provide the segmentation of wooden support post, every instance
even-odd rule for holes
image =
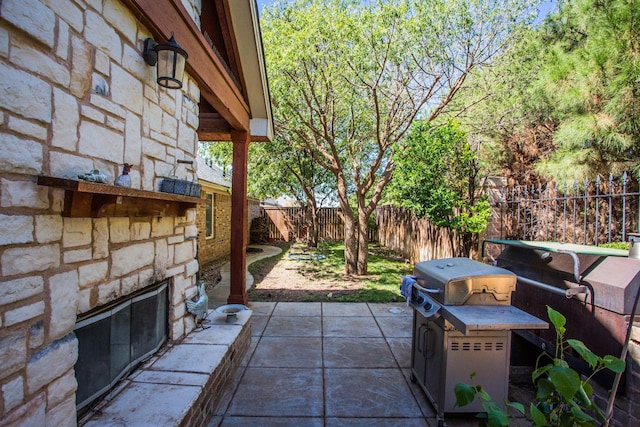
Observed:
[[[248,213],[247,202],[247,174],[248,148],[250,140],[250,134],[246,131],[232,131],[231,137],[233,144],[233,167],[232,180],[231,233],[230,276],[230,294],[228,298],[228,304],[248,304],[248,299],[246,289],[246,253]]]

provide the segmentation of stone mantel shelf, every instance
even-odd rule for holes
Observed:
[[[40,185],[65,189],[65,195],[63,215],[67,217],[106,217],[117,216],[121,217],[178,216],[184,216],[187,209],[195,208],[198,203],[206,203],[205,199],[170,193],[142,190],[92,182],[46,176],[38,176],[37,183]]]

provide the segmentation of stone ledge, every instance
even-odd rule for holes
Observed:
[[[248,348],[251,340],[250,323],[252,312],[248,310],[238,314],[238,321],[233,324],[226,323],[224,316],[216,315],[214,311],[209,311],[210,328],[200,331],[191,333],[180,343],[167,346],[162,352],[147,361],[104,398],[103,402],[78,422],[82,426],[126,425],[149,426],[205,426],[221,396],[216,394],[223,390],[232,377]]]

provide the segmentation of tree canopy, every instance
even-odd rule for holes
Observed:
[[[640,4],[627,0],[567,0],[559,3],[559,9],[537,28],[528,30],[514,47],[496,60],[495,66],[473,76],[474,89],[469,90],[460,102],[468,102],[490,94],[459,118],[475,137],[482,140],[485,157],[496,171],[500,170],[520,184],[529,184],[542,180],[571,181],[630,170],[640,177],[640,81],[639,77],[640,47]],[[495,88],[490,92],[485,91],[483,86]]]
[[[442,126],[434,127],[427,122],[420,121],[415,123],[400,150],[396,151],[394,158],[396,169],[393,180],[388,189],[388,195],[395,204],[411,210],[419,217],[427,217],[433,224],[458,232],[464,252],[461,256],[469,256],[473,233],[479,233],[485,229],[492,210],[485,196],[480,195],[481,185],[477,157],[468,142],[468,137],[456,122],[450,122]],[[456,248],[452,235],[452,250]]]
[[[532,20],[535,4],[525,0],[396,0],[392,1],[320,0],[296,0],[266,8],[261,18],[266,60],[272,98],[276,134],[284,134],[293,149],[305,149],[315,162],[334,176],[337,196],[345,222],[345,250],[346,272],[364,274],[367,268],[367,224],[396,168],[392,155],[417,117],[431,123],[441,115],[466,106],[452,103],[463,86],[470,72],[491,63],[494,58],[509,47],[516,29]]]
[[[555,94],[554,102],[561,120],[553,137],[558,149],[539,165],[539,170],[546,174],[567,178],[591,177],[599,173],[620,172],[630,167],[638,170],[638,150],[640,146],[640,72],[638,68],[640,57],[640,4],[626,0],[579,0],[564,3],[558,14],[549,20],[541,37],[550,43],[545,63],[545,72],[543,77]],[[580,175],[572,176],[568,170]]]

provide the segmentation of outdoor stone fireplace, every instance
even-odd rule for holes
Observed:
[[[6,382],[2,386],[5,408],[20,408],[4,421],[41,425],[63,425],[76,418],[76,395],[77,381],[74,369],[77,360],[83,363],[82,346],[78,347],[78,340],[83,340],[82,319],[105,308],[116,312],[130,304],[132,317],[142,312],[139,308],[148,303],[165,319],[149,330],[165,329],[168,340],[178,341],[195,327],[193,317],[185,311],[184,301],[197,293],[194,285],[198,264],[195,258],[196,229],[194,224],[195,209],[189,209],[184,217],[144,218],[69,218],[54,214],[35,215],[32,229],[38,244],[17,246],[3,251],[1,260],[3,276],[13,279],[3,283],[2,293],[11,304],[4,304],[4,327],[15,325],[29,325],[26,329],[3,337],[0,346],[1,361]],[[162,337],[149,344],[131,360],[121,363],[129,368],[164,341]],[[62,208],[64,191],[51,189],[53,205]],[[148,293],[155,293],[164,302],[149,300]],[[79,395],[77,403],[82,404],[92,396]],[[113,382],[126,371],[121,371],[108,380]],[[92,346],[97,346],[100,341],[92,336]],[[89,394],[101,394],[102,386]],[[154,289],[149,287],[158,283],[163,285]],[[34,185],[32,191],[42,191]]]
[[[77,410],[81,411],[104,393],[114,387],[121,378],[129,373],[142,361],[156,352],[167,339],[168,309],[168,281],[151,286],[108,305],[97,309],[79,318],[74,330],[78,343],[78,360],[74,367],[78,388],[76,394]]]
[[[0,417],[3,425],[72,426],[78,422],[76,396],[81,408],[158,347],[171,357],[195,327],[194,317],[186,311],[185,301],[196,294],[197,252],[196,206],[204,201],[197,197],[159,192],[166,177],[195,182],[195,161],[199,139],[233,141],[238,153],[234,186],[236,230],[246,227],[246,150],[253,137],[269,140],[273,132],[254,1],[206,2],[198,0],[81,0],[54,2],[39,0],[6,0],[0,1],[0,156],[0,386]],[[88,318],[110,312],[111,322],[119,323],[130,304],[131,319],[142,311],[134,305],[155,304],[157,319],[152,334],[165,330],[127,360],[112,361],[118,367],[93,389],[86,389],[84,383],[86,362],[83,333],[91,334],[107,317],[90,326]],[[174,91],[157,84],[157,69],[146,64],[142,56],[145,40],[165,41],[172,35],[189,54],[183,86]],[[243,347],[230,339],[221,344],[209,337],[221,355],[223,369],[232,369],[249,338],[248,329],[234,324],[236,337],[242,337]],[[244,234],[238,232],[234,274],[244,283]],[[215,367],[210,366],[202,389],[214,390],[226,376],[221,374],[207,382]],[[131,186],[114,186],[126,163]],[[78,179],[97,169],[105,184]],[[87,356],[91,361],[111,351],[104,342],[100,353]],[[114,343],[117,348],[127,340],[116,333]],[[147,291],[159,292],[151,304]],[[194,411],[202,422],[204,411]],[[202,31],[213,35],[208,41]]]
[[[157,87],[154,70],[145,64],[140,54],[144,41],[151,34],[120,1],[90,2],[57,2],[55,11],[42,1],[0,2],[3,45],[0,49],[0,68],[7,83],[0,86],[0,175],[0,417],[5,425],[75,425],[77,417],[76,392],[81,406],[165,341],[178,342],[196,327],[192,315],[186,312],[184,301],[195,295],[197,229],[194,221],[198,198],[160,193],[161,182],[180,160],[194,160],[197,144],[199,85],[187,75],[182,89],[174,92]],[[83,372],[76,376],[75,369],[87,365],[81,325],[89,315],[122,308],[120,304],[131,304],[131,320],[150,299],[137,300],[159,283],[162,290],[162,310],[164,336],[148,344],[128,361],[118,360],[116,372],[95,389],[85,392]],[[112,185],[125,162],[132,165],[130,189]],[[86,183],[77,177],[95,168],[107,177],[107,184]],[[88,328],[95,351],[103,348],[93,334],[100,322]],[[195,170],[183,167],[180,178],[194,180]],[[93,354],[89,359],[101,360],[102,356]]]

